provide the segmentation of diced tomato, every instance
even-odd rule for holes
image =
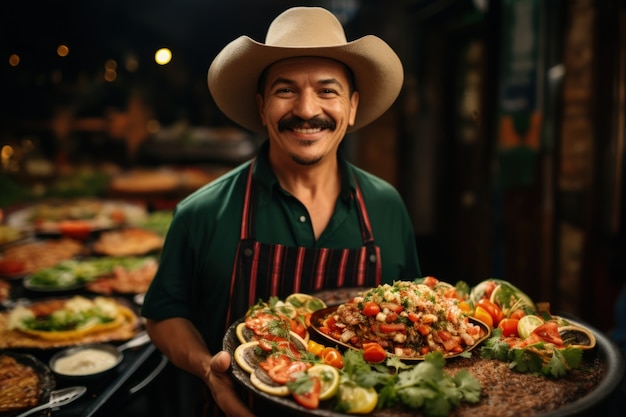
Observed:
[[[406,333],[407,329],[406,325],[403,323],[382,323],[378,325],[378,330],[379,328],[380,332],[387,333],[397,332]]]
[[[534,329],[532,333],[538,336],[543,340],[547,342],[552,343],[557,346],[563,346],[563,341],[558,330],[558,324],[552,321],[548,321]]]
[[[444,292],[443,296],[447,298],[461,299],[461,297],[459,296],[455,287],[451,287]]]
[[[437,331],[437,335],[440,339],[443,346],[446,351],[451,352],[458,352],[462,351],[461,340],[460,336],[453,336],[450,332],[446,331]]]
[[[389,312],[384,320],[388,323],[392,323],[396,321],[398,317],[398,314],[394,312]]]
[[[363,306],[362,313],[366,316],[376,316],[380,311],[380,307],[376,302],[372,301],[366,301]]]
[[[432,289],[439,281],[437,278],[430,276],[424,277],[423,284],[426,285]]]
[[[419,321],[419,316],[417,313],[413,312],[409,312],[408,314],[408,318],[411,322],[416,323]]]
[[[368,343],[363,343],[363,352],[364,360],[368,362],[375,363],[379,363],[385,360],[387,356],[385,351],[381,345],[375,342]]]
[[[340,352],[335,348],[330,347],[326,347],[321,351],[321,355],[323,362],[334,367],[339,369],[343,368],[343,358]]]
[[[319,399],[321,388],[321,380],[317,377],[309,377],[312,382],[310,389],[305,392],[292,392],[292,395],[295,401],[302,406],[308,409],[317,409],[319,406]]]
[[[510,318],[506,318],[501,320],[497,327],[502,330],[503,337],[519,337],[518,331],[517,329],[519,321],[518,319]]]
[[[423,336],[424,336],[428,335],[431,331],[431,327],[428,325],[421,323],[418,322],[414,324],[414,328]]]

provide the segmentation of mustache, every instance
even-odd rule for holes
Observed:
[[[316,117],[307,120],[297,117],[291,117],[279,121],[278,126],[279,131],[289,130],[293,129],[304,128],[310,128],[317,129],[315,128],[335,130],[336,124],[333,120]]]

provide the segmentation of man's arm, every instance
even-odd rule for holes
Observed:
[[[176,366],[202,379],[207,385],[216,403],[228,416],[255,417],[242,402],[233,388],[233,381],[228,372],[231,362],[231,356],[226,352],[219,352],[214,355],[210,353],[199,332],[189,320],[182,318],[173,318],[160,321],[147,319],[146,328],[155,346]]]

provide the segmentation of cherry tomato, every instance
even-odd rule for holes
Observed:
[[[368,362],[374,363],[378,363],[383,362],[386,358],[386,352],[381,345],[375,342],[368,343],[363,343],[363,352],[364,360]]]
[[[302,406],[308,409],[317,409],[319,406],[321,387],[321,380],[317,377],[309,377],[312,383],[307,385],[307,389],[302,392],[300,389],[291,393],[295,401]]]
[[[339,369],[343,368],[343,359],[341,353],[335,348],[330,347],[326,347],[321,351],[321,355],[323,362],[334,367]]]
[[[490,327],[493,327],[493,319],[490,313],[482,307],[481,306],[477,306],[474,311],[474,315],[473,315],[476,319],[481,321]]]
[[[486,298],[482,298],[478,301],[477,305],[481,307],[487,311],[492,317],[493,327],[496,327],[500,321],[505,317],[501,309],[497,305]]]
[[[363,307],[362,312],[365,316],[376,316],[380,311],[380,306],[376,303],[372,301],[367,301],[369,302],[365,302]]]
[[[503,318],[499,323],[497,327],[502,330],[502,335],[505,337],[519,337],[518,331],[517,329],[519,321],[518,319],[510,318]]]

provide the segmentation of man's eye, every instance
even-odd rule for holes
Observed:
[[[321,92],[321,94],[326,95],[336,94],[336,91],[332,89],[322,89]]]
[[[280,88],[275,91],[275,94],[286,94],[293,93],[293,90],[290,88]]]

